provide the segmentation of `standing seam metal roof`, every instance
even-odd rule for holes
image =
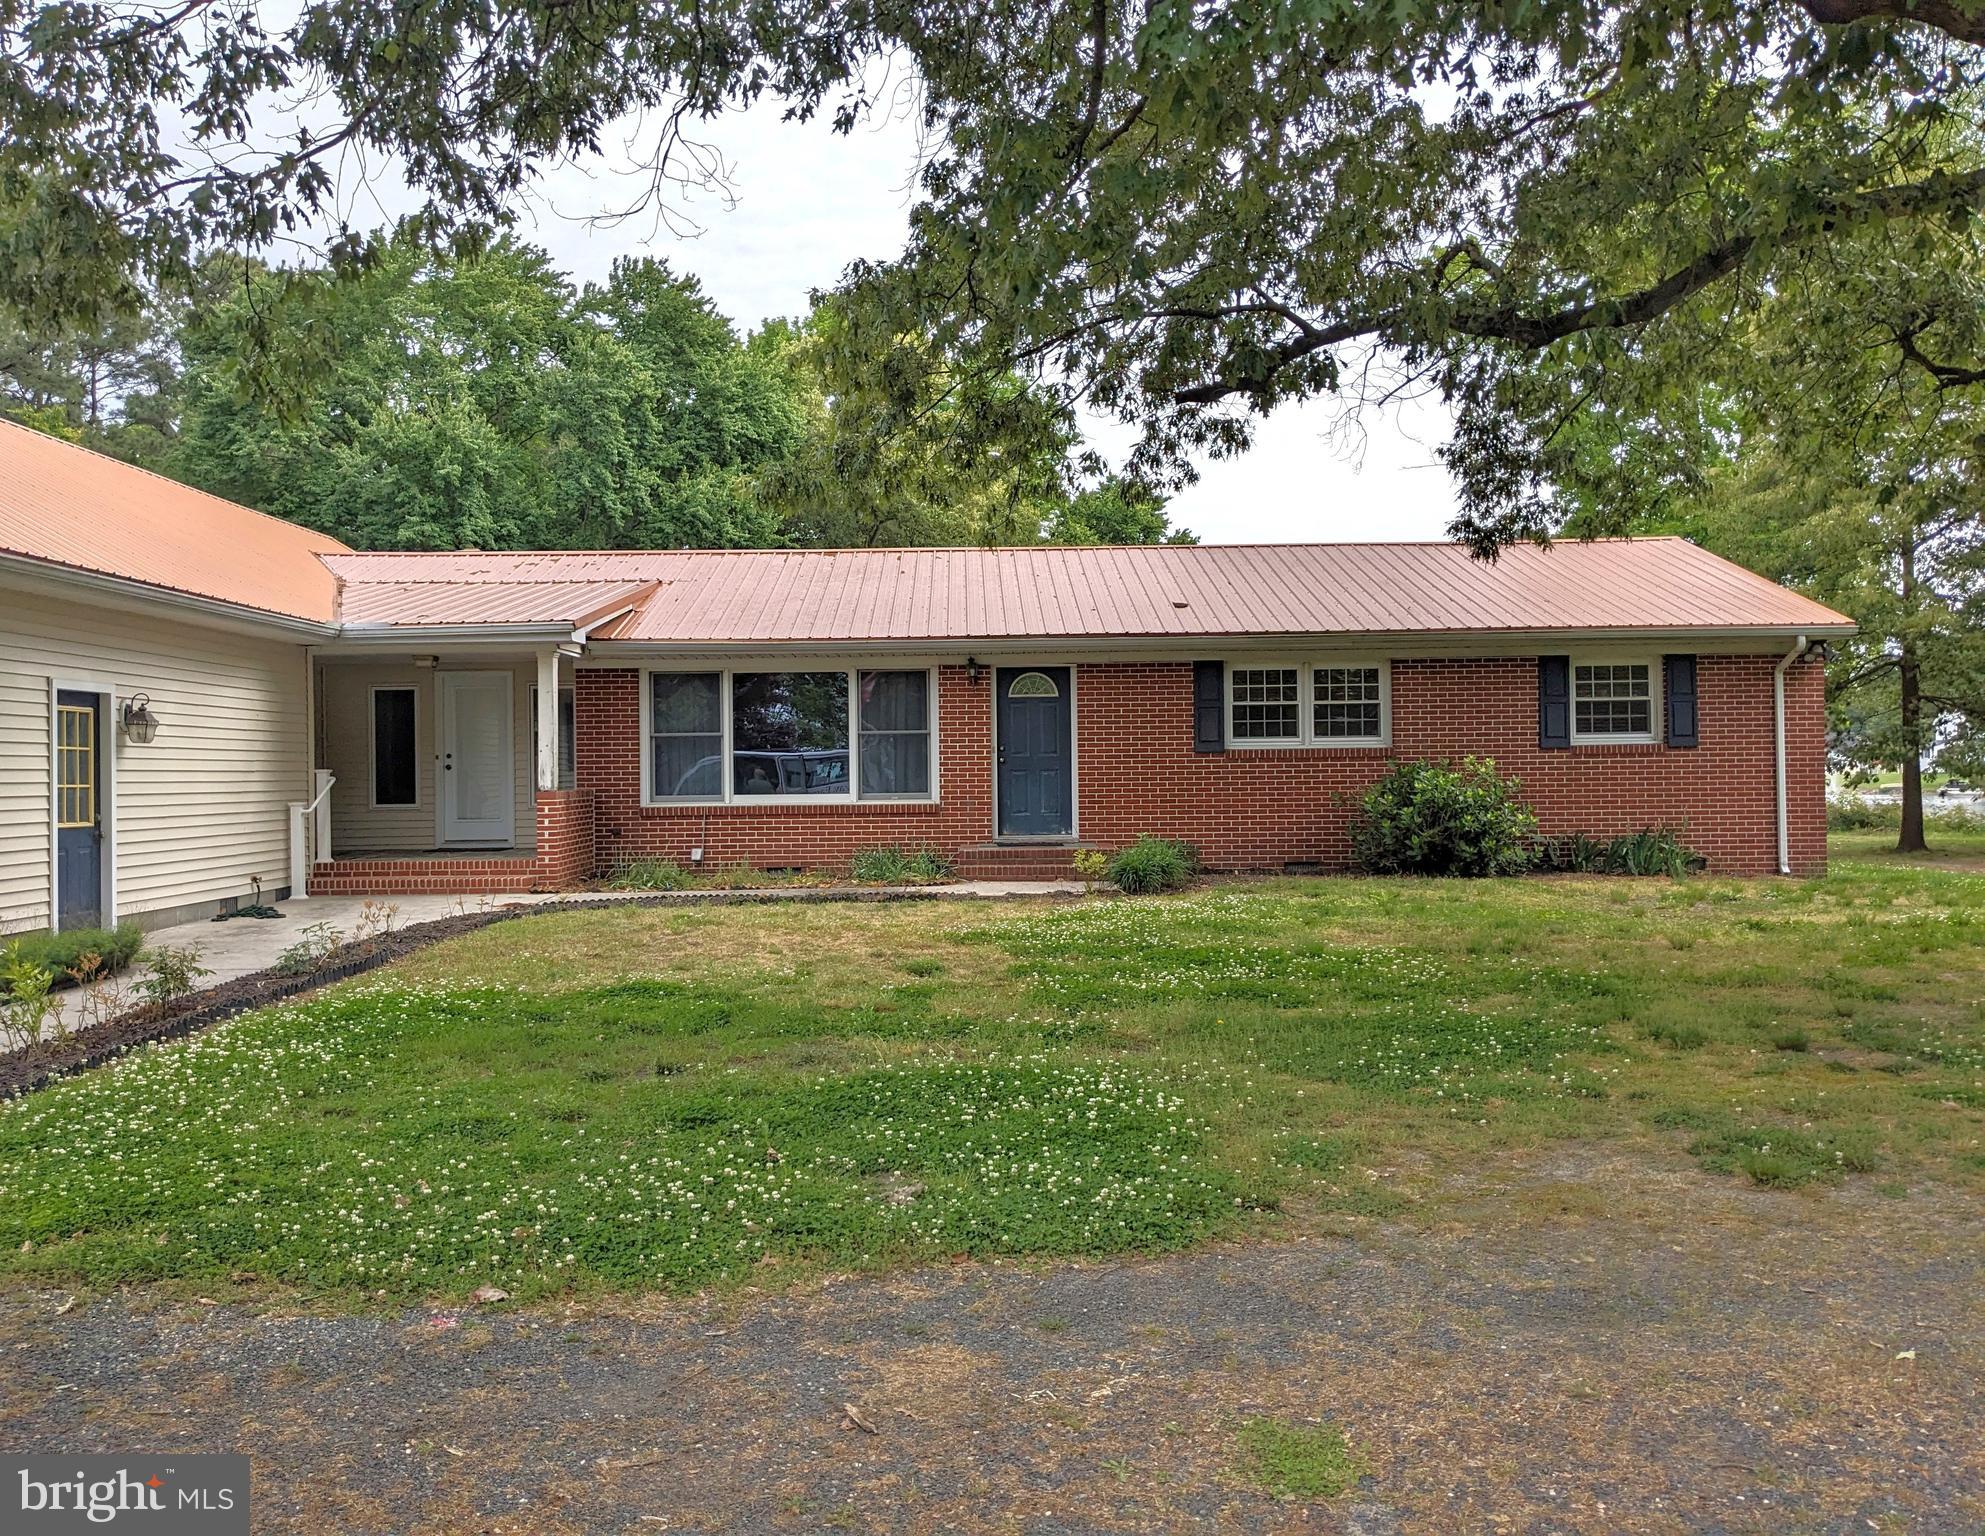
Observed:
[[[433,596],[432,587],[500,589],[537,613],[526,593],[543,584],[654,584],[630,614],[599,631],[598,639],[649,643],[784,644],[994,639],[1653,630],[1845,630],[1850,619],[1676,537],[1517,546],[1490,564],[1449,543],[927,549],[328,555],[325,563],[344,581],[347,613],[365,612],[367,623],[433,622],[419,617],[470,600]],[[493,597],[472,609],[487,616],[503,609]]]

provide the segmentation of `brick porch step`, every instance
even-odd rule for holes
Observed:
[[[1090,846],[1085,844],[1009,844],[989,843],[961,848],[956,859],[958,872],[962,878],[981,880],[1066,880],[1073,877],[1072,855]]]

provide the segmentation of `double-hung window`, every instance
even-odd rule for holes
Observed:
[[[928,670],[846,670],[738,671],[647,673],[648,755],[646,797],[650,802],[758,803],[793,796],[832,800],[929,800],[936,781],[933,678]]]
[[[1574,743],[1649,742],[1656,741],[1657,699],[1654,663],[1650,661],[1581,661],[1574,658],[1572,668],[1572,739]]]
[[[1265,664],[1234,664],[1228,672],[1228,740],[1232,746],[1377,746],[1390,742],[1389,670],[1384,660]]]

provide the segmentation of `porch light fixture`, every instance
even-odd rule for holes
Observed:
[[[121,717],[122,728],[128,740],[135,744],[144,745],[153,742],[159,722],[151,712],[149,696],[140,692],[127,700],[123,706]]]
[[[972,685],[976,685],[980,680],[982,668],[976,657],[968,657],[966,664],[968,680]]]

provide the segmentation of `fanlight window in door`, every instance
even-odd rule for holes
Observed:
[[[1009,685],[1008,698],[1052,698],[1058,696],[1059,690],[1054,680],[1043,672],[1031,671],[1015,677]]]

